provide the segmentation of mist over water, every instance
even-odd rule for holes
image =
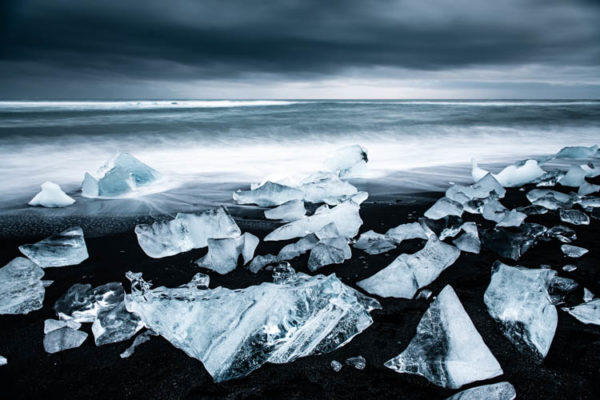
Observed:
[[[467,164],[474,157],[482,164],[511,162],[530,156],[554,153],[567,145],[591,145],[600,142],[600,102],[589,101],[192,101],[165,100],[161,101],[87,102],[0,102],[0,212],[22,209],[44,181],[50,180],[59,184],[79,201],[69,213],[104,212],[108,214],[123,212],[123,207],[107,205],[112,199],[90,209],[77,193],[85,171],[94,173],[109,158],[117,152],[128,152],[163,173],[165,186],[155,189],[163,192],[130,201],[132,213],[142,204],[160,211],[182,209],[184,205],[208,204],[231,200],[231,190],[263,179],[306,174],[321,169],[323,161],[332,150],[344,145],[360,144],[369,150],[368,174],[363,178],[378,182],[371,194],[442,189],[449,180],[465,181],[469,179]]]

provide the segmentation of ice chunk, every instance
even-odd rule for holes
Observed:
[[[419,374],[434,384],[442,387],[455,389],[476,381],[490,379],[503,374],[502,368],[488,348],[466,312],[459,299],[451,286],[446,286],[432,303],[419,322],[416,334],[406,349],[399,355],[386,362],[385,366],[401,373]]]
[[[568,278],[560,277],[555,275],[547,284],[547,289],[550,296],[551,302],[555,305],[564,303],[566,298],[575,290],[578,289],[579,285],[577,282],[572,279]]]
[[[502,256],[510,259],[517,260],[528,250],[535,245],[540,237],[546,232],[546,228],[542,225],[531,223],[524,223],[518,228],[509,230],[504,228],[495,228],[484,231],[482,236],[484,246]]]
[[[251,272],[256,273],[266,266],[280,262],[280,258],[278,256],[270,254],[265,255],[260,255],[255,257],[251,262],[248,267]]]
[[[7,360],[4,356],[0,356],[0,366],[7,365]]]
[[[420,223],[416,222],[398,225],[397,227],[388,230],[385,235],[394,240],[398,244],[405,240],[414,239],[423,239],[427,240],[428,236]]]
[[[455,247],[440,241],[433,235],[428,241],[423,249],[413,254],[401,254],[389,265],[372,276],[356,283],[357,285],[368,292],[382,297],[413,298],[418,289],[428,285],[436,279],[442,271],[454,263],[460,254],[460,250]]]
[[[192,278],[190,282],[186,284],[188,287],[200,289],[206,289],[208,288],[210,283],[210,276],[203,273],[196,273]]]
[[[598,145],[588,147],[580,146],[570,146],[562,148],[554,157],[557,158],[563,158],[582,159],[594,157],[598,156]]]
[[[600,185],[598,185],[592,184],[586,181],[579,187],[577,195],[581,196],[585,196],[600,191]]]
[[[314,233],[318,239],[322,239],[333,238],[341,237],[341,235],[334,222],[326,225],[318,231]]]
[[[235,238],[240,236],[241,232],[235,221],[222,206],[196,214],[184,213],[178,213],[172,221],[156,222],[150,225],[144,224],[135,226],[135,231],[141,248],[147,255],[153,258],[160,258],[188,251],[195,248],[202,248],[208,246],[208,239],[214,239]]]
[[[584,289],[583,301],[587,303],[588,302],[595,298],[594,294],[589,290],[589,289],[585,288]]]
[[[561,248],[562,252],[568,257],[575,258],[579,258],[588,253],[588,250],[584,248],[572,245],[565,244],[561,246]]]
[[[543,187],[556,186],[558,180],[562,178],[566,173],[562,171],[558,170],[553,170],[547,172],[543,175],[531,182],[538,187]]]
[[[480,386],[468,389],[460,392],[446,399],[447,400],[514,400],[516,397],[516,392],[514,386],[507,381],[498,383]]]
[[[359,145],[353,145],[351,146],[347,146],[336,150],[325,162],[325,167],[329,170],[338,173],[343,177],[352,175],[354,171],[364,167],[368,161],[368,154],[366,149]]]
[[[292,278],[296,275],[295,271],[291,266],[289,262],[284,261],[274,266],[272,276],[274,283],[280,283]]]
[[[309,276],[299,272],[276,284],[270,283],[234,290],[221,287],[205,290],[182,288],[169,289],[161,287],[150,290],[144,281],[134,279],[131,295],[126,296],[127,309],[140,315],[145,325],[162,336],[192,357],[199,359],[214,379],[218,382],[245,376],[265,363],[287,363],[304,356],[330,352],[346,344],[355,336],[371,325],[373,321],[369,313],[374,307],[379,308],[379,303],[343,284],[335,275],[325,276],[321,275]]]
[[[562,267],[563,271],[568,272],[572,272],[576,270],[577,268],[577,266],[572,264],[567,264],[569,265],[565,265]]]
[[[484,204],[482,211],[482,215],[485,219],[499,223],[501,221],[502,221],[508,211],[508,209],[504,206],[496,199],[488,199]]]
[[[578,187],[586,183],[585,177],[587,176],[587,172],[579,166],[571,166],[565,175],[558,180],[558,183],[563,186],[572,187]]]
[[[89,284],[75,284],[69,288],[67,292],[60,298],[56,302],[54,308],[57,314],[61,320],[73,320],[80,323],[89,322],[94,322],[101,311],[113,309],[123,301],[125,293],[121,283],[117,282],[112,282],[94,288]]]
[[[561,221],[575,225],[589,225],[590,221],[589,216],[582,212],[578,210],[572,209],[571,210],[560,209],[559,214]]]
[[[393,249],[396,247],[395,241],[387,237],[386,235],[375,232],[371,230],[361,234],[359,238],[353,246],[364,251],[368,254],[374,255],[384,253]]]
[[[285,222],[290,222],[301,218],[305,216],[306,210],[304,206],[304,202],[301,200],[291,200],[275,208],[263,211],[267,219],[281,220]]]
[[[134,336],[143,326],[142,322],[138,316],[127,311],[123,301],[118,305],[111,309],[99,311],[97,317],[92,326],[92,332],[97,346],[124,341]]]
[[[161,176],[158,172],[127,153],[119,153],[117,156],[107,162],[104,166],[99,169],[97,178],[86,172],[82,186],[82,194],[86,197],[118,197],[124,195],[141,187],[156,181]]]
[[[341,363],[335,360],[332,360],[330,364],[331,368],[334,372],[340,372],[343,366]]]
[[[576,306],[572,307],[565,307],[561,309],[571,314],[574,317],[581,322],[585,324],[589,324],[600,325],[600,299],[594,299]]]
[[[461,231],[462,225],[454,225],[443,229],[439,236],[439,240],[443,240],[447,238],[456,237]]]
[[[577,203],[583,208],[587,211],[591,211],[595,208],[599,208],[600,206],[600,197],[584,197],[577,200]]]
[[[433,293],[431,290],[428,289],[424,289],[420,291],[419,292],[415,298],[416,299],[424,299],[426,300],[430,298]]]
[[[464,205],[466,202],[479,199],[484,199],[494,195],[501,199],[505,196],[506,190],[492,175],[488,173],[474,184],[467,186],[456,184],[447,189],[446,194],[445,192],[446,197],[455,201],[459,202]]]
[[[336,226],[341,236],[349,238],[355,237],[362,223],[359,212],[359,206],[351,200],[348,200],[330,209],[324,209],[317,214],[294,221],[278,228],[266,236],[264,240],[269,241],[286,240],[298,237],[303,237],[311,233],[317,232],[325,226],[333,222]]]
[[[84,332],[67,327],[64,327],[59,329],[51,331],[44,336],[43,343],[44,348],[47,353],[54,353],[69,349],[80,347],[87,338],[88,334]]]
[[[520,212],[516,210],[507,210],[504,214],[503,218],[498,222],[497,226],[502,227],[517,227],[521,225],[528,215]]]
[[[314,234],[309,234],[296,242],[283,247],[278,254],[279,260],[290,260],[299,256],[309,251],[316,246],[319,241],[318,237]]]
[[[575,199],[570,195],[559,192],[553,190],[545,189],[534,189],[527,193],[526,197],[532,204],[544,207],[551,210],[555,210],[561,208],[570,208],[573,203]]]
[[[546,233],[546,236],[556,238],[560,241],[564,243],[571,243],[577,239],[575,230],[563,225],[556,225],[548,230]]]
[[[71,320],[65,321],[61,320],[47,319],[44,322],[44,332],[45,334],[50,332],[64,327],[68,327],[77,330],[81,327],[81,323]]]
[[[358,355],[360,356],[351,357],[345,360],[346,365],[351,366],[358,370],[364,370],[366,366],[366,359],[362,356]]]
[[[463,232],[459,237],[453,240],[453,244],[460,250],[466,252],[476,254],[480,254],[480,246],[481,246],[478,233],[477,225],[473,222],[465,222],[460,228]]]
[[[520,267],[511,267],[500,262],[496,261],[492,267],[492,275],[490,283],[484,295],[484,301],[491,316],[501,324],[504,335],[520,350],[534,350],[543,359],[547,354],[553,339],[557,324],[557,312],[555,306],[551,303],[547,286],[557,273],[551,269],[528,269]]]
[[[537,160],[527,160],[519,164],[509,166],[505,168],[498,174],[492,174],[495,179],[504,187],[515,187],[522,186],[533,181],[547,173],[538,164]],[[474,180],[477,181],[485,176],[489,172],[478,167],[476,162],[472,160],[472,175]]]
[[[59,185],[48,181],[41,185],[41,190],[28,204],[31,206],[40,206],[52,208],[64,207],[74,204],[75,200],[62,191]]]
[[[120,358],[126,358],[130,357],[138,346],[149,341],[150,340],[152,336],[157,336],[157,334],[151,330],[147,330],[136,337],[131,345],[124,352],[120,354]]]
[[[277,206],[292,201],[302,200],[304,196],[303,192],[296,188],[268,181],[266,183],[255,189],[247,191],[237,191],[233,193],[233,199],[239,204],[255,204],[264,207]]]
[[[523,213],[529,215],[527,216],[536,215],[543,215],[548,213],[548,209],[544,207],[537,205],[528,205],[530,206],[525,206],[516,208],[516,210]]]
[[[351,258],[351,251],[346,238],[333,238],[331,239],[326,239],[322,240],[316,245],[311,250],[308,262],[308,269],[313,272],[322,267],[333,264],[341,264],[347,259]]]
[[[53,235],[34,244],[28,244],[19,246],[19,250],[32,261],[43,268],[68,266],[80,264],[89,257],[84,239],[83,230],[79,227],[73,227],[54,235]]]
[[[300,188],[303,193],[303,199],[308,202],[315,203],[325,202],[330,205],[337,205],[344,201],[349,199],[358,194],[358,190],[356,187],[345,181],[340,180],[337,176],[326,176],[322,177],[319,177],[313,181],[303,184]]]
[[[239,257],[242,256],[244,265],[250,262],[254,256],[254,252],[259,243],[259,239],[255,236],[249,233],[245,233],[237,238],[212,239],[208,239],[208,251],[206,255],[195,262],[198,266],[210,269],[220,274],[227,274],[237,267]]]
[[[26,258],[21,257],[17,257],[0,269],[0,315],[9,314],[27,314],[32,311],[42,309],[45,292],[45,288],[41,279],[44,274],[43,269]]]
[[[424,215],[425,217],[430,219],[437,220],[445,217],[450,215],[454,215],[459,217],[462,216],[463,210],[462,204],[453,200],[444,197],[439,199],[436,203],[427,210]]]

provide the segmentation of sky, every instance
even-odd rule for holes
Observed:
[[[47,99],[147,99],[168,98],[187,99],[418,98],[559,98],[600,99],[600,0],[254,0],[126,0],[2,0],[0,4],[0,100]]]

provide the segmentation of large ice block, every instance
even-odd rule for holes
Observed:
[[[574,317],[581,322],[585,324],[589,324],[600,325],[600,297],[583,303],[573,307],[567,307],[561,308],[570,314]]]
[[[19,246],[20,251],[31,260],[43,268],[68,266],[80,264],[89,257],[84,237],[83,230],[79,227],[73,227],[54,235],[53,235],[34,244],[28,244]]]
[[[288,202],[301,200],[305,197],[303,191],[297,188],[268,181],[257,188],[247,191],[241,191],[239,190],[233,193],[233,199],[239,204],[255,204],[264,207],[278,206]]]
[[[336,150],[325,162],[325,167],[329,170],[338,173],[341,177],[352,176],[355,171],[358,171],[365,166],[368,161],[368,154],[366,149],[359,145],[351,145]]]
[[[313,203],[319,203],[323,202],[332,205],[336,205],[358,194],[358,189],[349,183],[340,179],[336,176],[325,175],[309,178],[308,182],[302,184],[299,188],[303,193],[303,199],[308,202]]]
[[[507,166],[499,174],[492,174],[495,179],[504,187],[515,187],[522,186],[533,181],[547,173],[539,165],[537,160],[527,160],[518,164]],[[473,160],[472,175],[476,182],[490,172],[478,167],[476,162]]]
[[[304,217],[306,213],[306,210],[304,206],[304,202],[301,200],[291,200],[275,208],[266,210],[265,209],[264,214],[267,219],[280,220],[287,222],[291,222]]]
[[[516,392],[514,386],[508,382],[504,381],[498,383],[480,386],[468,389],[455,394],[455,395],[449,397],[445,400],[514,400],[516,397]]]
[[[245,233],[237,238],[212,239],[208,239],[208,251],[206,255],[195,262],[198,266],[210,269],[220,274],[227,274],[236,268],[240,257],[242,255],[244,265],[250,262],[254,256],[255,250],[259,243],[259,239],[255,236],[249,233]]]
[[[311,276],[299,273],[290,275],[277,284],[267,283],[236,290],[221,287],[203,290],[182,287],[171,289],[163,287],[152,289],[140,278],[134,277],[131,294],[126,297],[127,310],[139,314],[145,325],[191,356],[201,361],[217,383],[247,375],[265,363],[287,363],[304,356],[330,352],[346,344],[355,336],[371,325],[373,321],[369,313],[374,308],[380,308],[379,303],[372,299],[343,284],[335,275],[325,276],[321,275]]]
[[[462,216],[463,210],[462,204],[458,202],[445,197],[443,197],[438,200],[425,212],[424,216],[429,219],[436,220],[443,218],[450,215],[454,215],[459,217]]]
[[[84,332],[67,327],[64,327],[59,329],[51,331],[44,336],[43,345],[46,352],[50,353],[54,353],[74,348],[80,347],[87,338],[88,334]]]
[[[42,268],[25,258],[21,257],[17,257],[0,269],[0,315],[5,314],[25,314],[42,308],[45,292],[45,288],[42,279],[44,272]]]
[[[135,230],[141,249],[149,256],[155,258],[160,258],[173,255],[193,249],[206,247],[209,239],[235,238],[241,236],[241,231],[234,220],[229,214],[224,207],[217,207],[197,214],[187,213],[178,213],[173,220],[156,222],[150,225],[146,224],[136,225]]]
[[[416,334],[406,349],[399,355],[386,362],[385,366],[398,372],[421,375],[434,384],[446,388],[456,389],[473,382],[490,379],[503,374],[502,368],[485,343],[469,317],[452,287],[448,285],[439,294],[422,317],[418,325]]]
[[[31,206],[41,206],[51,208],[65,207],[74,204],[75,200],[62,191],[59,185],[49,181],[41,184],[41,190],[28,204]]]

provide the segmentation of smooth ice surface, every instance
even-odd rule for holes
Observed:
[[[452,287],[448,285],[439,294],[422,317],[418,325],[416,334],[408,346],[401,354],[386,362],[385,366],[398,372],[421,375],[434,384],[446,388],[456,389],[462,386],[476,381],[488,379],[501,375],[503,371],[498,362],[488,348],[463,307]]]
[[[53,235],[34,244],[28,244],[19,246],[19,250],[32,261],[43,268],[68,266],[80,264],[89,257],[84,237],[83,230],[79,227],[73,227],[54,235]]]
[[[508,229],[500,227],[484,231],[482,237],[484,246],[502,256],[510,259],[517,260],[527,251],[536,244],[539,238],[547,231],[543,225],[531,223],[525,223],[515,229]]]
[[[67,327],[65,327],[51,331],[44,336],[43,345],[46,352],[50,353],[54,353],[69,349],[76,348],[82,345],[87,338],[88,334],[84,332]]]
[[[600,197],[596,197],[590,196],[588,197],[584,197],[577,200],[577,203],[583,208],[587,211],[591,211],[595,208],[599,208],[600,206]]]
[[[42,268],[25,258],[21,257],[17,257],[0,269],[0,315],[5,314],[25,314],[42,308],[45,292],[45,288],[42,279],[44,272]]]
[[[453,240],[453,244],[461,251],[475,254],[479,254],[481,245],[478,232],[477,225],[473,222],[466,222],[459,228],[463,233],[455,239]]]
[[[567,264],[569,265],[565,265],[562,267],[563,271],[568,272],[572,272],[576,270],[577,268],[577,266],[572,264]]]
[[[128,358],[134,353],[136,348],[142,344],[148,342],[153,336],[157,336],[157,334],[150,330],[147,330],[136,337],[133,342],[125,351],[120,354],[120,358]]]
[[[236,203],[241,204],[255,204],[264,207],[278,206],[288,202],[302,200],[304,196],[302,190],[289,186],[268,181],[257,188],[247,191],[241,191],[239,190],[233,193],[233,198]]]
[[[364,370],[366,366],[366,359],[362,356],[357,356],[351,357],[345,360],[346,365],[351,366],[358,370]]]
[[[253,259],[248,268],[251,272],[256,273],[264,267],[271,264],[275,264],[284,261],[291,260],[309,251],[319,243],[319,238],[314,234],[309,234],[296,242],[284,246],[277,255],[270,254],[257,256]]]
[[[332,208],[323,209],[319,213],[291,222],[276,229],[265,237],[265,241],[287,240],[299,237],[303,237],[311,233],[317,232],[325,226],[331,223],[335,224],[341,236],[348,238],[353,238],[357,234],[359,229],[363,222],[359,213],[359,205],[350,200],[348,200]]]
[[[330,352],[346,344],[355,336],[371,325],[373,321],[369,313],[374,308],[380,308],[379,303],[372,299],[343,284],[335,275],[325,276],[321,275],[311,276],[299,273],[291,275],[278,283],[264,283],[242,289],[232,290],[221,287],[203,290],[182,287],[173,289],[161,287],[149,290],[147,282],[133,279],[132,293],[126,299],[127,309],[140,315],[145,325],[191,356],[201,361],[206,369],[217,382],[245,376],[265,363],[287,363],[304,356]]]
[[[177,254],[197,248],[202,248],[208,246],[208,239],[214,239],[235,238],[240,236],[241,232],[235,221],[222,206],[199,213],[178,213],[173,220],[156,222],[150,225],[146,224],[136,225],[135,230],[140,246],[145,253],[152,258],[160,258]]]
[[[586,181],[579,188],[577,194],[580,196],[585,196],[600,191],[600,185],[591,184]]]
[[[402,224],[388,230],[385,235],[394,240],[398,244],[404,240],[415,239],[423,239],[427,240],[428,236],[421,224],[417,222]]]
[[[600,325],[600,298],[588,301],[573,307],[566,307],[562,309],[570,314],[574,317],[581,322],[585,324],[589,324]]]
[[[575,258],[579,258],[588,253],[588,250],[582,247],[571,245],[565,244],[561,246],[561,248],[562,252],[568,257]]]
[[[212,239],[208,239],[208,253],[204,256],[195,262],[198,266],[210,269],[220,274],[225,274],[230,272],[236,268],[238,263],[238,259],[242,256],[244,265],[250,262],[254,256],[255,250],[259,243],[259,239],[255,236],[249,233],[245,233],[237,238]]]
[[[561,221],[575,225],[589,225],[590,221],[589,216],[581,211],[573,209],[570,210],[560,209],[559,214]]]
[[[352,145],[338,149],[331,154],[331,156],[326,159],[324,164],[327,169],[333,172],[339,173],[340,176],[351,176],[353,171],[359,170],[361,168],[368,162],[368,154],[366,149],[359,145]]]
[[[547,173],[538,165],[538,161],[534,160],[527,160],[520,164],[511,165],[506,167],[499,174],[492,174],[495,179],[504,187],[515,187],[522,186],[533,181]],[[478,167],[476,162],[473,161],[472,175],[474,180],[477,181],[490,172]]]
[[[424,216],[429,219],[436,220],[443,218],[450,215],[454,215],[459,217],[462,216],[463,210],[462,204],[458,202],[445,197],[443,197],[438,200],[425,212]]]
[[[304,206],[304,202],[301,200],[291,200],[275,208],[264,211],[264,214],[267,219],[277,220],[281,220],[285,222],[290,222],[304,217],[306,213],[306,210]]]
[[[556,308],[552,303],[547,288],[550,282],[555,277],[556,272],[550,269],[529,269],[521,267],[512,267],[496,261],[492,267],[492,275],[490,283],[484,295],[484,301],[490,315],[499,322],[505,336],[520,350],[533,350],[543,359],[548,352],[554,336],[558,320]]]
[[[77,322],[73,320],[67,320],[67,321],[51,319],[46,319],[44,322],[44,330],[43,330],[45,334],[50,332],[64,327],[68,327],[76,330],[81,327],[81,323]]]
[[[357,285],[370,293],[384,297],[413,298],[418,289],[428,285],[436,279],[442,271],[454,263],[460,254],[460,250],[453,246],[445,243],[433,236],[428,241],[423,249],[413,254],[401,254],[389,265],[372,276],[356,283]]]
[[[65,207],[74,204],[75,200],[62,191],[59,185],[49,181],[41,184],[41,190],[28,204],[31,206],[40,206],[52,208],[56,208]]]
[[[393,249],[396,248],[396,242],[387,236],[370,230],[361,234],[358,240],[354,243],[353,247],[364,251],[368,254],[374,255],[384,253]]]
[[[321,240],[317,245],[311,249],[307,265],[309,270],[313,272],[324,266],[335,264],[340,264],[351,257],[351,250],[347,239],[343,238],[330,238]]]
[[[558,181],[559,185],[570,187],[578,187],[582,185],[586,182],[585,178],[589,173],[579,166],[571,166],[565,175],[561,177]]]
[[[514,400],[516,397],[516,392],[514,386],[507,381],[493,384],[485,385],[467,389],[447,398],[446,400]]]
[[[120,282],[112,282],[94,288],[89,284],[75,284],[69,288],[65,294],[56,301],[54,308],[60,319],[67,321],[72,320],[79,323],[94,322],[98,316],[100,312],[111,310],[120,304],[124,299],[125,292]]]

